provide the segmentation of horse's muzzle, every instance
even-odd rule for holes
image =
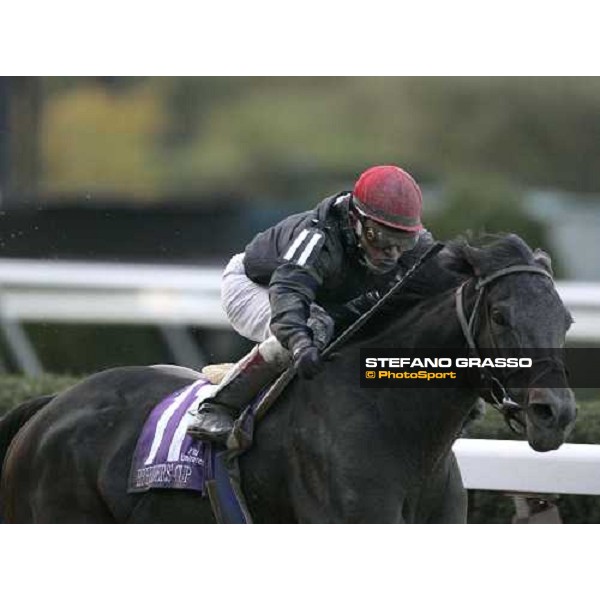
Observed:
[[[547,451],[557,449],[567,438],[573,428],[577,412],[574,394],[570,388],[529,388],[526,413],[527,427],[527,438],[530,445],[535,451]]]

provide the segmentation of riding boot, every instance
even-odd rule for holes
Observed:
[[[205,400],[200,406],[193,422],[188,429],[189,434],[204,441],[225,444],[233,428],[235,421],[243,409],[260,391],[267,384],[287,367],[291,359],[289,352],[282,347],[275,337],[271,337],[253,348],[250,352],[234,365],[216,389],[212,398]]]

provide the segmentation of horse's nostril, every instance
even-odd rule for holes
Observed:
[[[531,415],[535,421],[539,424],[546,425],[551,425],[554,420],[554,416],[551,407],[547,404],[538,403],[534,404],[531,404],[529,408]]]

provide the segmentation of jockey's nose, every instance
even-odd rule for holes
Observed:
[[[397,261],[400,257],[402,253],[399,247],[394,245],[393,246],[389,246],[384,249],[385,256],[395,261]]]

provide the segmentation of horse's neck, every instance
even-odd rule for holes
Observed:
[[[258,520],[293,520],[295,512],[289,497],[291,489],[299,490],[308,503],[313,499],[338,494],[353,475],[370,478],[374,470],[385,480],[417,481],[430,472],[449,450],[469,409],[469,393],[462,390],[432,390],[364,389],[358,385],[357,358],[360,347],[450,347],[463,342],[453,310],[452,297],[414,307],[389,327],[369,339],[361,338],[341,351],[338,358],[327,364],[326,370],[317,381],[297,380],[287,389],[265,421],[257,427],[256,446],[241,459],[244,473],[244,487]],[[333,492],[328,478],[333,476],[337,483]],[[261,502],[252,503],[252,499],[261,497]],[[281,480],[288,481],[289,485],[280,485]]]
[[[453,289],[442,295],[419,303],[409,308],[396,319],[383,328],[367,342],[360,345],[375,347],[428,348],[458,348],[464,346],[465,340],[455,311],[455,294]]]
[[[415,446],[426,452],[427,445],[433,454],[442,452],[449,447],[460,430],[476,398],[475,390],[464,389],[408,389],[386,388],[377,391],[376,402],[383,417],[382,421],[398,432],[415,440]],[[407,349],[425,348],[439,350],[442,357],[444,349],[459,348],[465,346],[465,339],[456,315],[454,291],[449,291],[441,297],[415,305],[364,345],[372,347],[395,347]]]

